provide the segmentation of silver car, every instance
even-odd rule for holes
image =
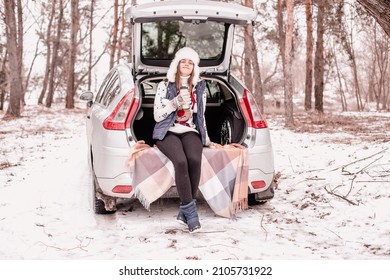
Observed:
[[[100,214],[115,213],[117,198],[133,198],[132,179],[126,164],[130,149],[138,140],[144,140],[148,145],[153,145],[152,133],[155,123],[153,115],[154,98],[158,83],[164,79],[170,63],[176,51],[182,47],[187,46],[196,50],[201,58],[200,63],[201,76],[207,83],[207,93],[206,118],[208,133],[211,141],[219,144],[240,143],[248,148],[249,156],[249,178],[248,183],[250,203],[263,202],[273,198],[274,160],[268,124],[260,112],[253,96],[241,81],[230,72],[231,56],[235,26],[250,24],[256,20],[257,14],[255,10],[233,3],[209,1],[164,1],[132,6],[127,10],[126,17],[132,26],[133,64],[122,63],[115,66],[105,77],[97,94],[90,92],[83,92],[79,98],[88,102],[87,125],[88,154],[93,183],[94,212]]]

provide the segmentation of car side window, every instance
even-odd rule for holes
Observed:
[[[207,80],[206,88],[207,102],[208,103],[221,103],[222,101],[222,90],[220,85],[217,81],[211,80]]]
[[[105,89],[102,96],[101,101],[100,103],[104,106],[108,106],[117,95],[119,94],[120,90],[119,78],[117,74],[118,73],[115,73],[110,81],[108,85]]]
[[[100,103],[104,92],[106,88],[107,88],[110,81],[113,75],[113,74],[111,71],[104,79],[100,87],[97,96],[96,94],[95,102]]]

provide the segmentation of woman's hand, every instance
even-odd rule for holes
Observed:
[[[181,88],[180,93],[175,99],[175,103],[176,101],[177,108],[184,106],[182,105],[190,104],[191,102],[191,97],[189,92],[188,89],[182,89]]]

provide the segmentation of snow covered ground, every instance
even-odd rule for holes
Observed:
[[[276,170],[279,178],[274,200],[262,205],[258,205],[238,214],[237,219],[230,220],[215,216],[206,203],[200,203],[199,210],[203,231],[191,235],[175,222],[179,202],[174,199],[163,199],[152,204],[151,211],[147,211],[136,201],[125,201],[115,215],[93,215],[90,199],[90,189],[91,181],[87,164],[84,113],[85,104],[81,103],[76,110],[66,110],[56,103],[52,109],[31,105],[25,108],[22,119],[5,120],[0,116],[0,260],[159,260],[351,260],[390,260],[390,113],[351,113],[318,122],[308,121],[309,116],[298,115],[296,131],[285,130],[281,116],[268,116],[274,148]]]

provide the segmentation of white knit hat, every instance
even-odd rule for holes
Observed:
[[[177,51],[174,58],[170,64],[167,74],[167,78],[169,82],[175,82],[177,67],[181,59],[189,59],[194,63],[194,67],[193,71],[194,73],[193,82],[192,80],[193,85],[196,85],[199,80],[199,76],[200,72],[199,67],[198,65],[200,60],[199,56],[196,51],[191,48],[187,47],[183,47]]]

